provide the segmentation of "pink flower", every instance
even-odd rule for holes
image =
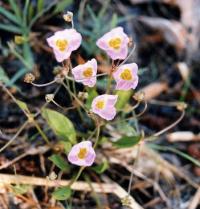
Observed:
[[[98,96],[93,99],[92,104],[92,111],[101,117],[107,120],[111,120],[115,117],[116,113],[116,109],[114,105],[116,104],[118,96],[116,95],[112,95],[105,94]]]
[[[122,27],[118,27],[113,29],[112,30],[104,35],[99,39],[98,39],[96,43],[98,47],[104,50],[113,60],[120,59],[124,59],[127,57],[128,51],[128,45],[129,39],[127,35],[124,32]]]
[[[126,64],[119,67],[113,74],[113,76],[117,84],[116,87],[117,90],[124,90],[135,89],[138,84],[138,77],[137,73],[138,71],[138,67],[136,63],[132,63],[130,64]]]
[[[74,145],[71,149],[71,150],[68,155],[68,160],[73,164],[80,166],[91,166],[93,163],[95,159],[96,155],[94,150],[90,141],[84,141]]]
[[[64,29],[66,30],[56,32],[54,35],[46,39],[50,47],[52,47],[57,61],[60,62],[64,61],[65,59],[69,58],[72,52],[73,51],[79,48],[80,45],[82,40],[81,34],[79,33],[74,29]]]
[[[76,67],[72,69],[72,73],[76,81],[79,82],[84,83],[82,84],[86,85],[90,87],[93,87],[96,83],[97,66],[97,62],[96,59],[92,59],[84,64],[79,65]]]

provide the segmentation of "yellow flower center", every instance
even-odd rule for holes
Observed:
[[[103,100],[99,100],[98,102],[97,100],[96,107],[99,109],[103,109],[105,105],[105,102]]]
[[[121,44],[121,39],[119,38],[112,38],[114,39],[110,39],[108,43],[111,48],[116,49],[116,50],[120,48]]]
[[[133,79],[133,77],[131,73],[130,69],[123,69],[125,70],[121,73],[120,77],[121,79],[129,81]]]
[[[59,39],[56,41],[56,45],[60,51],[63,51],[67,48],[68,44],[67,40],[63,39]]]
[[[80,148],[78,155],[79,160],[80,159],[84,159],[86,157],[87,153],[87,149],[85,148]]]
[[[93,73],[93,72],[91,67],[86,68],[83,72],[83,76],[87,78],[91,77]]]

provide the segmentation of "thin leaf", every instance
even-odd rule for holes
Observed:
[[[137,136],[125,136],[121,138],[115,142],[113,142],[113,145],[119,148],[126,148],[131,147],[139,143],[141,139],[141,136],[139,135]]]
[[[103,173],[109,168],[109,164],[107,160],[104,160],[102,163],[96,166],[92,167],[92,171],[93,170],[98,174],[102,174]]]
[[[10,5],[11,5],[12,8],[15,13],[17,18],[20,23],[21,21],[21,14],[20,10],[21,10],[17,3],[16,4],[16,0],[8,0]]]
[[[114,13],[111,20],[110,25],[110,29],[111,29],[117,26],[118,21],[118,17],[116,13]]]
[[[28,13],[29,4],[30,0],[26,0],[25,3],[25,5],[23,11],[23,24],[25,28],[27,27],[27,23]]]
[[[28,27],[29,29],[30,30],[37,20],[43,15],[47,12],[56,4],[57,4],[57,1],[54,1],[52,2],[45,8],[40,12],[35,15],[32,19]]]
[[[33,18],[34,12],[34,8],[32,2],[31,2],[28,9],[28,17],[29,23]]]
[[[55,155],[51,155],[48,159],[52,161],[55,165],[63,171],[68,171],[69,170],[69,166],[67,162],[65,162],[67,161],[63,159],[63,157],[57,154],[53,154]]]
[[[67,117],[60,113],[56,111],[49,109],[44,108],[42,111],[42,115],[46,120],[48,124],[52,129],[57,136],[61,139],[65,140],[69,140],[72,144],[76,143],[76,133],[74,127],[72,123]]]
[[[71,193],[72,193],[71,189],[68,187],[60,187],[56,189],[52,194],[53,197],[57,200],[66,200],[71,197]]]
[[[26,73],[27,71],[27,70],[23,68],[21,69],[14,74],[13,76],[10,80],[10,85],[12,85]]]
[[[32,71],[33,65],[34,65],[34,61],[32,51],[30,45],[30,44],[25,42],[23,45],[23,56],[28,64],[28,68],[26,70],[27,72]]]
[[[13,14],[2,7],[0,7],[0,14],[2,15],[11,21],[19,25],[22,23],[20,22],[19,21],[14,14]]]
[[[71,0],[63,0],[59,1],[56,5],[55,9],[53,13],[55,14],[61,12],[65,10],[65,8],[71,5],[73,1]]]
[[[0,68],[0,81],[1,81],[7,85],[9,84],[10,80],[5,71],[1,66]]]
[[[6,24],[0,23],[0,29],[10,32],[17,34],[22,34],[22,32],[20,28],[13,25]]]
[[[96,24],[95,26],[97,27],[97,22],[99,25],[99,20],[90,6],[91,5],[87,5],[86,8],[92,19]]]
[[[17,105],[21,108],[20,109],[29,113],[30,113],[30,112],[26,103],[20,100],[15,100],[17,101]]]
[[[98,14],[98,18],[103,18],[103,17],[105,14],[107,10],[110,3],[110,0],[107,0],[103,2],[103,5],[101,9]]]
[[[37,5],[37,11],[38,13],[42,11],[44,7],[44,0],[38,0]]]

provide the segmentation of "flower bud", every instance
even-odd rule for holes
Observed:
[[[183,111],[187,108],[187,104],[184,102],[178,102],[176,107],[179,111]]]
[[[54,100],[54,94],[46,94],[45,97],[46,102],[48,102],[48,103]]]
[[[48,177],[49,177],[49,180],[53,180],[52,181],[57,179],[57,175],[53,170]]]
[[[66,12],[68,13],[63,15],[63,19],[67,22],[72,22],[73,18],[73,13],[69,11]]]
[[[127,194],[127,196],[121,199],[121,202],[123,206],[130,206],[131,205],[131,201],[129,196]]]
[[[27,73],[29,74],[26,74],[24,78],[24,82],[28,83],[32,83],[35,79],[35,76],[31,73]]]
[[[19,45],[24,43],[25,42],[25,38],[22,36],[16,35],[15,37],[14,35],[14,40],[15,44],[18,44]]]
[[[86,92],[79,92],[78,94],[78,98],[87,99],[88,97],[88,93]]]
[[[63,68],[64,67],[59,66],[55,66],[53,69],[53,74],[56,75],[62,72]]]

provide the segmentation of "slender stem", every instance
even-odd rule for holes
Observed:
[[[145,105],[143,110],[141,110],[143,111],[139,113],[128,118],[126,118],[124,119],[111,122],[108,123],[110,124],[115,124],[126,121],[136,118],[141,117],[139,116],[143,115],[147,108],[147,103],[145,100]],[[137,105],[136,103],[135,107]]]
[[[173,102],[161,101],[153,99],[149,101],[149,103],[155,105],[168,106],[172,107],[177,106],[177,102]]]
[[[144,114],[147,109],[147,105],[148,107],[147,102],[148,101],[144,101],[144,109],[142,110],[143,111],[135,115],[136,118],[138,118]]]
[[[136,44],[135,43],[131,51],[124,61],[120,63],[117,67],[119,67],[125,63],[130,57],[132,55],[136,48]]]
[[[140,105],[140,101],[138,101],[135,105],[130,108],[129,112],[130,112],[134,110]],[[117,111],[124,111],[124,109],[120,109]]]
[[[18,106],[18,104],[17,100],[13,95],[5,86],[6,85],[3,85],[0,81],[0,85],[3,89],[11,98]],[[26,116],[27,116],[27,112],[23,109],[21,109]]]
[[[46,135],[42,130],[37,122],[37,120],[36,122],[33,118],[33,123],[40,134],[47,144],[51,144],[50,143]]]
[[[175,126],[182,120],[185,115],[185,110],[184,110],[180,112],[182,113],[181,114],[179,118],[173,123],[162,130],[152,135],[145,138],[145,141],[152,141],[153,140],[160,135],[166,132]]]
[[[8,42],[8,45],[11,52],[21,61],[28,70],[31,70],[31,68],[29,64],[16,50],[13,45],[13,44]]]
[[[114,67],[114,62],[112,59],[112,66],[110,70],[107,84],[106,93],[109,94],[110,92],[112,81],[112,71]]]
[[[85,167],[82,166],[82,168],[81,166],[76,176],[75,175],[75,179],[74,177],[70,182],[68,186],[70,187],[72,184],[78,180],[81,174],[85,168]]]
[[[32,85],[38,87],[43,87],[48,86],[55,83],[60,79],[57,78],[55,79],[54,80],[47,83],[42,84],[38,84],[31,82]]]
[[[132,183],[133,182],[134,170],[136,166],[138,159],[139,159],[140,151],[141,144],[139,144],[138,147],[136,157],[134,161],[132,170],[129,182],[128,189],[128,195],[130,195]]]
[[[44,132],[43,132],[38,124],[34,119],[28,111],[28,113],[23,109],[21,107],[21,109],[27,117],[29,121],[27,121],[27,122],[31,122],[30,121],[33,122],[33,123],[38,131],[41,135],[43,139],[48,143],[46,144],[50,144],[50,143],[47,137]],[[7,93],[18,106],[18,103],[16,99],[4,85],[0,83],[0,84],[4,90],[4,91],[8,92]]]
[[[64,107],[60,105],[54,100],[52,100],[52,104],[53,103],[58,107],[66,111],[71,110],[76,108],[76,106],[66,107]]]
[[[180,117],[173,123],[164,129],[152,135],[156,137],[162,134],[175,126],[182,120],[185,114],[185,111],[182,111]]]
[[[78,103],[87,113],[88,111],[83,104],[76,96],[75,94],[71,92],[68,86],[63,82],[62,83],[62,84],[69,93]]]
[[[8,143],[7,143],[1,148],[0,149],[0,153],[10,145],[19,135],[24,129],[27,125],[28,123],[28,119],[19,129],[16,134],[11,138],[13,139],[10,139]]]
[[[98,123],[97,127],[97,131],[96,138],[93,148],[95,149],[98,144],[100,132],[100,125]]]

